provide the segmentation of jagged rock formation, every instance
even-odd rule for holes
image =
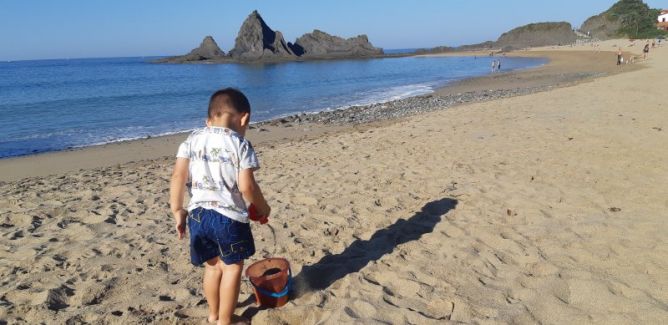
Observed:
[[[172,57],[160,60],[158,62],[173,63],[179,63],[188,62],[203,61],[225,59],[225,52],[221,50],[218,45],[215,41],[211,36],[206,36],[198,47],[194,49],[189,53],[185,55],[181,56]]]
[[[523,26],[514,29],[501,35],[495,44],[499,48],[520,48],[571,44],[577,40],[577,36],[573,30],[571,24],[566,22],[547,22],[543,23],[536,23]]]
[[[166,58],[154,62],[163,63],[222,62],[240,62],[245,63],[290,61],[297,60],[326,59],[355,58],[362,58],[383,55],[383,50],[375,47],[370,43],[366,35],[362,35],[347,39],[331,35],[318,30],[302,35],[294,44],[286,42],[281,32],[272,30],[266,23],[257,11],[253,11],[243,23],[236,38],[234,47],[227,57],[210,36],[206,37],[200,46],[186,55]]]
[[[257,11],[253,11],[243,23],[236,39],[234,49],[230,51],[230,56],[235,59],[243,61],[254,61],[264,59],[272,60],[279,59],[288,59],[296,57],[284,39],[281,32],[272,30],[265,22]]]
[[[197,57],[201,60],[209,59],[213,59],[226,56],[223,50],[221,50],[215,40],[210,36],[206,36],[203,40],[198,48],[192,50],[187,56]]]
[[[298,38],[295,43],[290,45],[294,53],[305,58],[331,58],[354,57],[368,57],[382,55],[384,50],[375,47],[370,43],[366,35],[361,35],[346,39],[336,36],[331,35],[317,29],[312,32],[305,34]]]

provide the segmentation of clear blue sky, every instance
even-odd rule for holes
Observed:
[[[0,60],[16,60],[29,59],[169,55],[182,54],[197,46],[204,36],[211,34],[226,52],[231,48],[241,23],[252,10],[257,9],[273,29],[282,31],[288,42],[303,34],[317,28],[336,35],[348,37],[366,32],[374,45],[388,49],[461,45],[496,39],[503,32],[519,25],[542,21],[568,21],[577,27],[588,17],[609,8],[615,0],[554,0],[550,1],[522,0],[499,1],[489,0],[307,0],[300,1],[290,0],[273,1],[262,0],[189,0],[0,0]],[[668,0],[648,0],[648,4],[653,8],[668,7]]]

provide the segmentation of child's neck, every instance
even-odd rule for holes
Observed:
[[[216,127],[227,128],[232,130],[238,133],[240,133],[239,127],[237,126],[231,118],[227,118],[225,116],[211,120],[209,120],[208,126],[211,127]]]

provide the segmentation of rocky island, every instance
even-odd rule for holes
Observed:
[[[383,50],[375,47],[370,43],[366,35],[360,35],[356,37],[346,39],[336,36],[331,35],[317,29],[312,32],[305,34],[297,39],[295,43],[290,45],[296,55],[306,58],[335,58],[358,57],[367,57],[383,55]]]
[[[207,36],[199,46],[186,55],[170,57],[157,60],[156,63],[263,63],[293,61],[330,59],[366,58],[384,56],[383,49],[374,47],[370,42],[365,34],[346,39],[317,30],[305,34],[298,38],[294,43],[286,42],[282,33],[271,29],[257,11],[253,11],[243,23],[236,38],[234,48],[226,55],[211,36]]]
[[[226,55],[219,47],[215,41],[212,36],[206,36],[201,43],[200,46],[194,49],[189,53],[183,56],[178,57],[184,61],[198,61],[209,60],[224,59]]]

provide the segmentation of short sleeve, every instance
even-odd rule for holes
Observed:
[[[252,146],[250,142],[246,140],[244,140],[241,145],[240,150],[240,154],[239,161],[240,169],[251,169],[256,170],[260,168],[256,153]]]
[[[179,158],[183,158],[190,159],[190,151],[191,153],[190,147],[191,149],[190,142],[190,137],[187,139],[182,143],[180,145],[177,152],[176,157]]]

